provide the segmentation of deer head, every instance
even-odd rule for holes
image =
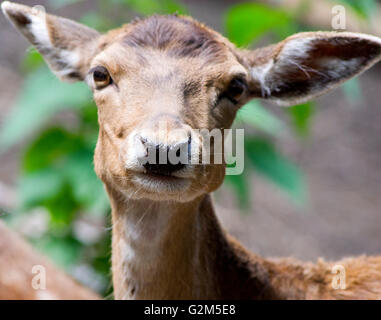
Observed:
[[[4,13],[10,20],[44,57],[54,73],[64,81],[86,81],[93,93],[99,116],[99,137],[95,153],[95,170],[109,189],[134,199],[189,201],[198,196],[213,191],[222,183],[225,172],[224,164],[193,165],[184,163],[171,164],[143,163],[139,160],[146,155],[149,149],[156,150],[157,154],[167,154],[171,149],[183,148],[192,153],[199,137],[191,135],[193,129],[222,129],[230,127],[239,108],[251,99],[258,98],[272,100],[281,105],[290,105],[306,101],[339,86],[344,81],[359,74],[381,59],[381,39],[373,36],[352,33],[314,32],[296,34],[277,44],[262,49],[250,50],[240,50],[220,34],[188,17],[174,15],[166,16],[155,16],[135,21],[102,35],[92,29],[67,19],[47,14],[23,5],[3,1],[2,8]]]

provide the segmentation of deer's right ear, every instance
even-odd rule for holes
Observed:
[[[43,56],[54,73],[63,80],[71,81],[82,80],[85,78],[90,58],[94,55],[96,46],[96,41],[99,36],[97,31],[70,20],[45,13],[41,6],[33,8],[26,6],[5,1],[1,5],[2,10],[5,15],[12,23],[36,48]]]

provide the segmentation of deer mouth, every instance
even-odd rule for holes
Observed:
[[[177,193],[186,190],[190,186],[191,182],[189,178],[178,177],[173,174],[167,174],[147,171],[145,172],[136,172],[134,175],[134,181],[142,187],[148,191],[158,193],[164,192]]]
[[[184,179],[179,177],[173,175],[173,174],[150,172],[145,172],[140,174],[142,175],[142,176],[147,178],[147,177],[151,179],[157,179],[161,181],[167,181],[169,182]]]

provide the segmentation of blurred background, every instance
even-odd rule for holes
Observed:
[[[256,253],[263,256],[291,256],[304,260],[315,260],[319,257],[334,259],[350,255],[381,254],[381,63],[358,78],[347,83],[341,88],[313,102],[285,109],[259,101],[251,102],[240,111],[235,126],[246,129],[245,170],[243,175],[227,177],[223,186],[215,195],[218,213],[225,228]],[[107,297],[111,297],[110,264],[110,211],[103,187],[94,174],[92,160],[97,134],[97,109],[85,84],[61,84],[49,71],[39,56],[1,14],[0,24],[0,218],[26,238],[39,250],[77,279]],[[44,6],[48,12],[74,19],[102,31],[119,26],[137,16],[176,12],[188,14],[222,33],[241,47],[257,47],[278,41],[298,31],[315,30],[331,30],[332,8],[338,4],[346,7],[346,30],[366,32],[381,36],[381,3],[375,0],[286,0],[282,1],[160,0],[46,0],[19,1],[23,4]]]

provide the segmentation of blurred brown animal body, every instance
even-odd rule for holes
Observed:
[[[83,287],[78,284],[70,278],[63,272],[59,270],[39,254],[34,251],[20,236],[9,230],[0,220],[0,300],[8,299],[25,300],[74,300],[88,300],[101,299],[98,295]],[[34,278],[37,279],[41,270],[37,269],[33,274],[34,267],[43,267],[46,280],[44,286],[47,288],[39,287],[33,288],[32,283]],[[40,285],[38,280],[35,285]]]
[[[42,54],[53,71],[63,80],[85,80],[94,93],[94,99],[97,104],[100,130],[94,160],[96,173],[104,183],[111,202],[113,227],[112,270],[116,299],[381,299],[381,257],[356,257],[333,263],[320,261],[316,264],[304,263],[289,259],[277,260],[264,259],[249,252],[221,228],[214,212],[211,193],[221,185],[225,174],[225,164],[186,165],[160,164],[142,164],[140,160],[150,147],[166,155],[176,146],[188,148],[189,153],[200,137],[191,135],[193,129],[226,129],[230,127],[240,106],[254,98],[264,98],[286,105],[301,103],[338,86],[344,81],[364,71],[381,59],[381,39],[372,36],[352,33],[316,32],[297,34],[275,45],[255,50],[239,50],[223,36],[190,18],[179,16],[155,16],[133,22],[103,35],[91,29],[66,19],[43,13],[21,5],[4,2],[2,8],[7,17]],[[332,270],[336,264],[345,270],[345,288],[335,289]]]

